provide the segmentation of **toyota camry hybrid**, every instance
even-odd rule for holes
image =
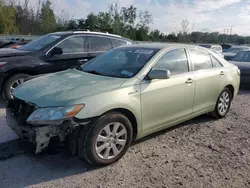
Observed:
[[[203,114],[210,114],[216,118],[222,118],[228,113],[232,101],[239,91],[240,77],[240,71],[237,66],[229,63],[216,53],[206,48],[193,45],[175,44],[153,44],[137,44],[119,47],[111,50],[95,58],[78,68],[74,68],[34,78],[18,86],[13,92],[14,100],[10,101],[6,109],[7,121],[10,127],[23,139],[36,144],[36,153],[40,153],[49,146],[52,138],[58,138],[62,142],[66,142],[70,151],[94,165],[108,165],[122,158],[133,142],[152,133],[162,130]]]

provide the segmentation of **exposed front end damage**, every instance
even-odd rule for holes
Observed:
[[[39,153],[48,147],[51,137],[59,137],[60,141],[64,141],[68,135],[70,135],[74,129],[85,123],[78,123],[71,118],[69,119],[51,122],[49,124],[39,125],[28,124],[26,121],[27,119],[32,113],[36,109],[35,105],[28,103],[18,99],[15,99],[7,106],[6,111],[6,119],[9,126],[22,140],[28,141],[34,143],[36,147],[35,153]]]

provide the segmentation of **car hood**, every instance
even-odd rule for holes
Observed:
[[[40,107],[53,106],[67,105],[74,104],[74,102],[81,100],[81,98],[88,96],[110,91],[119,87],[126,80],[124,79],[101,76],[83,72],[75,69],[67,69],[69,70],[49,74],[29,80],[25,82],[15,89],[13,93],[15,97],[25,101],[35,104]]]
[[[0,58],[9,57],[18,56],[22,56],[27,54],[31,52],[27,51],[23,51],[15,49],[7,48],[4,48],[0,49]]]

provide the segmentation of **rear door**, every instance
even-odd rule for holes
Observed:
[[[88,60],[89,60],[96,57],[97,56],[104,53],[105,52],[111,49],[112,49],[112,44],[110,38],[103,36],[92,35],[88,35],[87,38],[87,44]]]
[[[196,82],[195,87],[195,97],[193,110],[195,114],[199,114],[212,110],[215,106],[218,97],[220,93],[223,89],[226,83],[226,79],[224,69],[221,63],[211,54],[207,51],[202,49],[194,48],[190,48],[189,51],[190,56],[192,64],[192,68],[194,72]]]

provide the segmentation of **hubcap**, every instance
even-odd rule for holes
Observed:
[[[220,115],[224,115],[227,111],[229,107],[230,102],[230,98],[228,92],[223,92],[220,97],[219,99],[218,110],[218,111]]]
[[[19,79],[14,82],[13,83],[10,88],[10,92],[12,99],[13,97],[12,93],[13,91],[16,87],[24,82],[24,78],[21,78]]]
[[[95,149],[98,156],[102,159],[111,159],[117,156],[123,149],[127,141],[127,131],[124,125],[118,122],[112,122],[104,127],[98,135],[96,140]]]

